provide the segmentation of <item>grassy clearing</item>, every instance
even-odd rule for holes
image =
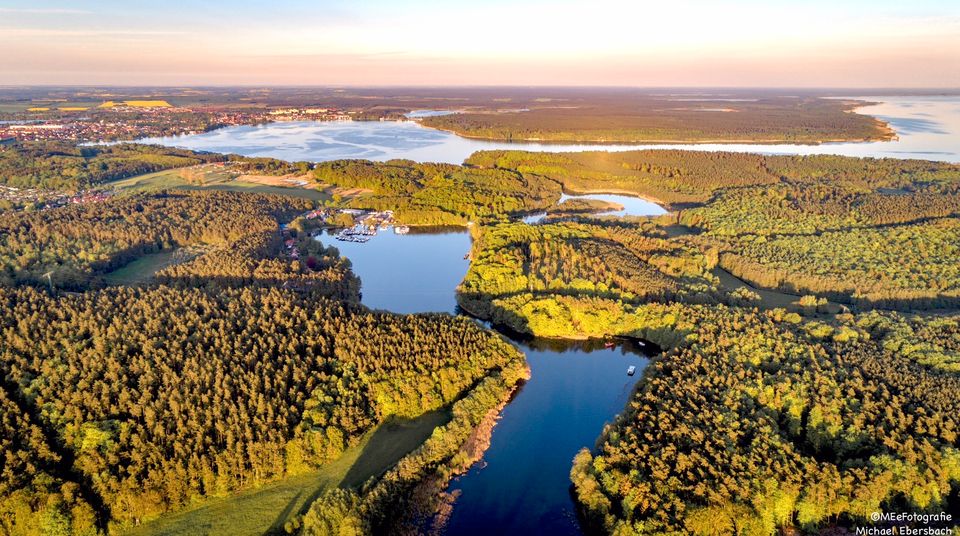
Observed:
[[[244,535],[283,534],[283,523],[305,510],[323,491],[333,486],[356,487],[371,477],[379,475],[391,467],[405,455],[423,443],[432,433],[435,428],[449,421],[451,415],[445,409],[428,413],[416,419],[389,421],[368,434],[358,446],[349,449],[337,460],[326,465],[314,473],[286,478],[254,490],[245,491],[229,497],[207,501],[193,509],[169,515],[123,533],[129,536],[192,535]]]
[[[184,187],[188,184],[178,169],[172,169],[126,178],[111,182],[106,183],[105,187],[119,191],[139,191],[164,189]]]
[[[104,187],[122,192],[151,191],[166,189],[182,189],[199,190],[208,189],[230,191],[273,194],[304,198],[323,202],[331,197],[327,192],[315,189],[261,184],[237,180],[237,174],[227,169],[212,165],[203,165],[186,168],[173,169],[131,177],[108,183]]]
[[[800,297],[795,295],[773,290],[754,287],[741,280],[722,268],[718,267],[714,269],[713,274],[719,278],[721,285],[731,291],[740,288],[745,288],[754,292],[761,297],[760,307],[768,309],[779,308],[787,308],[797,303]]]
[[[104,275],[106,282],[111,285],[133,285],[145,282],[153,278],[155,273],[175,262],[179,250],[167,250],[156,253],[145,255],[135,260],[124,266]]]

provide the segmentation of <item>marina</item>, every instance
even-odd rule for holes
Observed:
[[[339,212],[353,216],[354,225],[341,230],[334,235],[335,239],[342,242],[365,243],[369,241],[372,237],[376,236],[379,230],[385,230],[389,228],[393,225],[393,211],[371,212],[367,212],[354,209],[344,209]],[[405,226],[398,226],[405,230],[401,233],[396,226],[394,229],[395,234],[404,234],[410,230]]]

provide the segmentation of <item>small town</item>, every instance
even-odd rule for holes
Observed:
[[[0,205],[8,205],[14,207],[28,207],[39,210],[51,209],[73,204],[83,204],[104,201],[113,195],[113,191],[103,190],[85,190],[70,194],[55,190],[48,190],[32,188],[18,188],[0,185]]]
[[[315,107],[241,110],[199,106],[191,107],[172,106],[165,101],[129,101],[132,105],[108,101],[98,105],[92,104],[87,107],[62,107],[38,106],[29,108],[25,111],[0,117],[0,140],[39,141],[128,141],[142,138],[197,134],[229,126],[253,125],[271,122],[306,121],[353,121],[357,112]]]

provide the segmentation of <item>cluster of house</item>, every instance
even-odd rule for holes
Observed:
[[[18,188],[0,185],[0,200],[9,201],[19,205],[23,205],[32,203],[37,204],[43,204],[62,196],[60,194],[47,190],[43,190],[31,188]]]
[[[268,112],[271,121],[305,121],[309,120],[318,121],[349,121],[353,119],[354,111],[344,111],[328,108],[278,108]]]
[[[28,188],[18,188],[0,185],[0,200],[10,201],[19,205],[34,204],[40,208],[45,209],[61,207],[70,204],[84,204],[104,201],[114,194],[114,192],[98,190],[81,191],[73,195],[57,191]]]
[[[0,139],[8,137],[23,141],[39,141],[46,140],[79,141],[131,140],[145,137],[178,134],[195,134],[203,131],[198,126],[202,124],[224,126],[253,124],[268,121],[268,114],[258,111],[227,111],[199,108],[195,109],[167,107],[147,108],[113,107],[106,109],[93,110],[89,113],[80,112],[75,116],[64,117],[61,113],[55,117],[43,119],[25,119],[21,121],[10,121],[0,124]]]
[[[77,140],[78,127],[73,123],[24,122],[25,123],[12,123],[0,125],[0,138],[7,138],[26,141],[47,140]]]
[[[292,238],[290,238],[288,233],[285,232],[284,237],[284,244],[290,257],[295,260],[300,258],[300,254],[299,250],[296,246],[296,241]]]
[[[97,190],[95,191],[82,191],[65,199],[65,204],[82,204],[100,202],[107,200],[113,195],[113,191]]]
[[[332,209],[323,208],[319,208],[303,214],[303,217],[308,220],[319,219],[324,222],[327,220],[333,211]]]

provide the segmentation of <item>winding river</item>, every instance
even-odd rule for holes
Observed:
[[[511,341],[525,351],[533,375],[504,410],[483,460],[453,482],[450,489],[458,498],[446,528],[447,534],[580,534],[569,489],[569,472],[573,456],[581,447],[592,446],[605,425],[622,410],[649,357],[628,342],[607,349],[600,342],[572,343],[524,339],[504,332]],[[394,158],[459,163],[476,150],[501,148],[560,151],[581,150],[627,150],[657,146],[623,146],[516,144],[469,140],[407,122],[276,123],[250,127],[233,127],[193,136],[140,140],[195,149],[297,160],[320,161],[347,158],[386,160]],[[351,262],[362,283],[364,305],[399,313],[438,312],[458,313],[454,291],[470,265],[464,256],[471,248],[470,234],[464,229],[414,229],[404,236],[385,230],[364,244],[323,241],[335,244]],[[813,145],[678,145],[671,148],[793,154],[827,154],[928,159],[960,162],[960,97],[870,97],[883,103],[860,110],[888,121],[898,132],[898,141]],[[576,196],[615,202],[625,207],[611,215],[658,215],[665,211],[655,204],[625,195]],[[639,373],[628,377],[626,369],[633,364]],[[534,225],[538,216],[525,220]]]
[[[604,425],[621,411],[648,361],[643,349],[625,341],[607,349],[601,341],[570,342],[528,339],[506,332],[502,333],[526,353],[532,376],[503,411],[482,462],[452,483],[450,491],[458,497],[446,530],[447,534],[515,534],[525,532],[551,534],[580,534],[569,489],[569,472],[573,457],[580,448],[593,445]],[[458,313],[454,292],[470,265],[463,257],[471,248],[470,234],[464,229],[411,229],[409,234],[401,235],[382,230],[367,243],[333,242],[353,262],[353,270],[361,279],[365,306],[402,313],[431,312]],[[565,196],[565,198],[598,198],[625,206],[611,215],[660,215],[665,211],[654,203],[623,195]],[[629,377],[625,372],[629,366],[636,366],[638,374]]]

